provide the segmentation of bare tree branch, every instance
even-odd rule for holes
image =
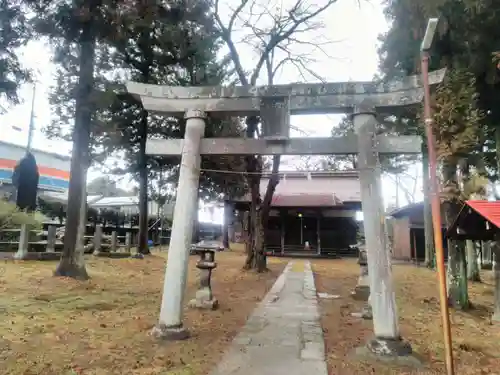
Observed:
[[[235,45],[232,40],[232,31],[235,21],[239,14],[248,3],[251,0],[242,0],[240,4],[233,13],[230,18],[229,23],[227,27],[223,23],[219,13],[219,0],[215,0],[214,5],[214,15],[217,25],[220,29],[221,35],[223,39],[227,45],[229,49],[231,58],[235,67],[235,70],[242,85],[248,85],[247,78],[245,72],[241,63],[240,57]]]
[[[321,48],[328,43],[318,43],[303,41],[293,34],[305,34],[323,27],[322,23],[312,22],[316,17],[334,4],[337,0],[316,0],[324,5],[316,6],[306,0],[296,0],[292,6],[284,9],[283,2],[274,8],[265,0],[261,3],[257,0],[241,0],[236,8],[231,10],[227,26],[223,23],[220,12],[220,0],[214,0],[215,22],[220,31],[221,36],[229,50],[229,56],[233,63],[235,72],[242,85],[249,86],[255,86],[264,66],[268,85],[272,85],[277,74],[287,62],[293,65],[304,78],[304,71],[317,79],[321,79],[308,65],[313,61],[305,54],[292,54],[292,45],[307,46],[328,54]],[[250,218],[253,227],[250,229],[246,267],[251,269],[254,259],[262,259],[263,249],[263,234],[267,227],[272,199],[279,181],[279,170],[281,159],[280,155],[273,156],[271,175],[262,202],[260,194],[260,174],[263,168],[263,158],[259,156],[249,156],[245,158],[247,171],[254,173],[249,174],[248,183],[251,196]],[[235,43],[235,24],[240,23],[251,32],[241,38],[240,43],[247,44],[258,53],[259,57],[249,76],[245,70]],[[247,126],[246,137],[255,137],[255,132],[259,136],[258,117],[251,116],[246,119]],[[271,25],[267,27],[260,25],[266,18],[271,20]],[[285,53],[284,57],[280,59],[278,52]],[[263,258],[265,268],[265,254]]]
[[[319,6],[314,5],[306,0],[296,0],[293,5],[284,10],[283,3],[273,11],[267,2],[262,4],[257,0],[242,0],[236,9],[232,10],[226,26],[222,20],[220,13],[220,0],[214,0],[215,18],[216,23],[227,46],[237,74],[242,85],[255,85],[263,68],[268,62],[274,65],[274,52],[277,47],[284,43],[284,48],[289,49],[290,44],[305,45],[318,49],[326,56],[329,56],[322,47],[332,43],[319,41],[318,43],[304,41],[293,36],[298,33],[303,34],[323,27],[322,23],[312,22],[315,18],[334,4],[338,0],[326,0]],[[233,32],[237,20],[242,21],[243,27],[251,30],[251,35],[244,36],[241,42],[250,45],[259,52],[259,57],[249,77],[247,76],[233,38]],[[258,24],[265,16],[271,19],[272,24],[264,28]],[[305,71],[306,63],[295,61],[294,65],[301,71]],[[257,38],[254,43],[251,38]],[[315,74],[311,75],[318,78]]]
[[[399,186],[403,192],[407,201],[408,201],[408,204],[411,204],[415,202],[415,188],[413,194],[410,190],[400,179],[398,179],[391,174],[387,174],[388,177],[392,180]]]
[[[297,0],[297,1],[290,11],[288,12],[289,16],[293,21],[292,25],[288,28],[283,28],[279,31],[281,25],[277,24],[277,33],[271,35],[270,39],[267,45],[265,46],[260,58],[256,65],[250,80],[250,85],[255,85],[262,67],[272,50],[282,42],[291,36],[303,25],[307,24],[307,22],[323,12],[336,2],[338,0],[329,0],[322,6],[309,14],[306,9],[302,17],[296,17],[295,14],[300,12],[300,8],[304,1],[305,0]]]

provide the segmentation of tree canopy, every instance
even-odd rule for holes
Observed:
[[[0,114],[5,110],[3,103],[10,103],[15,104],[19,103],[18,91],[21,84],[29,78],[29,73],[26,69],[22,67],[18,54],[18,49],[27,43],[31,35],[31,32],[25,12],[23,8],[23,1],[19,0],[0,0],[0,23],[1,27],[0,38]]]
[[[498,180],[499,172],[495,154],[499,155],[500,146],[494,139],[500,140],[500,110],[496,104],[500,101],[499,71],[495,59],[499,50],[500,30],[497,25],[500,20],[500,3],[489,0],[478,0],[456,1],[451,0],[425,1],[398,0],[386,2],[385,14],[392,24],[388,32],[382,36],[380,49],[382,78],[387,80],[404,75],[419,74],[421,57],[420,47],[429,17],[436,17],[440,19],[435,40],[429,53],[431,69],[447,68],[446,80],[433,92],[431,100],[437,146],[443,190],[444,215],[448,226],[455,219],[461,207],[462,201],[471,195],[471,186],[475,185],[473,191],[484,191],[484,187],[471,182],[471,169],[476,174],[488,174],[491,179]],[[449,260],[448,267],[449,295],[450,303],[457,308],[467,308],[469,304],[467,288],[466,263],[471,261],[466,259],[463,241],[448,240]],[[394,125],[415,125],[411,127],[395,128],[396,132],[407,131],[422,133],[422,110],[406,112],[399,119],[391,119]]]

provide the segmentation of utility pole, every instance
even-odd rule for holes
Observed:
[[[429,78],[429,52],[439,20],[436,18],[430,18],[428,23],[425,35],[422,41],[421,50],[421,63],[422,77],[424,89],[424,120],[428,154],[429,160],[429,178],[431,193],[431,205],[436,255],[436,259],[438,274],[441,312],[445,352],[445,360],[447,375],[455,375],[454,369],[452,341],[449,312],[448,308],[447,295],[446,273],[444,261],[443,240],[441,227],[442,223],[441,218],[441,211],[439,191],[439,184],[437,178],[437,164],[436,141],[434,133]]]
[[[26,150],[27,153],[31,151],[32,147],[32,143],[34,131],[35,115],[35,107],[36,87],[36,82],[34,82],[33,87],[32,99],[31,108],[30,118],[27,143]]]

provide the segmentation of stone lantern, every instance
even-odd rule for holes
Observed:
[[[367,261],[366,248],[364,244],[359,246],[359,250],[358,263],[360,266],[360,275],[357,284],[355,288],[351,293],[352,297],[356,300],[363,301],[368,301],[370,290],[368,272],[368,265]]]
[[[355,317],[359,317],[370,320],[373,318],[372,313],[370,301],[370,288],[368,272],[368,265],[366,251],[366,247],[364,243],[358,247],[359,251],[358,263],[360,266],[360,275],[355,289],[350,293],[355,300],[367,302],[363,308],[361,312],[354,313],[350,314]]]
[[[200,280],[199,289],[197,290],[195,298],[189,302],[189,307],[203,309],[216,309],[218,306],[218,302],[213,295],[211,285],[211,280],[212,270],[216,268],[215,255],[216,251],[220,248],[220,244],[216,243],[212,243],[212,241],[202,241],[194,246],[196,247],[192,251],[200,255],[200,259],[197,263],[196,267],[200,270]]]

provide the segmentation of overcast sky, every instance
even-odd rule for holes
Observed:
[[[320,35],[310,34],[309,40],[328,40],[333,42],[324,47],[330,57],[325,56],[322,52],[303,49],[317,62],[307,65],[326,81],[371,80],[378,69],[378,36],[389,28],[382,11],[382,0],[339,0],[322,18],[326,26]],[[41,130],[50,122],[51,110],[47,95],[53,82],[54,67],[51,63],[51,50],[40,42],[32,42],[29,46],[23,49],[22,60],[25,66],[39,72],[35,105],[36,119],[36,130],[34,138],[34,148],[70,155],[71,145],[65,142],[48,140]],[[20,93],[24,103],[13,108],[0,118],[0,124],[3,130],[0,134],[1,140],[23,145],[27,143],[27,136],[33,87],[25,84]],[[329,136],[332,128],[337,125],[342,115],[310,115],[308,116],[293,116],[291,120],[292,125],[313,136]],[[303,82],[304,78],[297,74],[295,69],[288,67],[276,78],[276,83]],[[384,179],[384,199],[386,204],[395,199],[395,183],[389,179]],[[248,46],[239,43],[238,47],[243,61],[248,62],[247,68],[251,68],[255,56]],[[88,174],[90,179],[95,178],[99,172],[93,171]],[[277,0],[285,5],[294,0]],[[306,77],[307,81],[314,81],[313,77]],[[225,0],[228,5],[235,1]],[[220,9],[229,9],[229,6],[224,6]],[[23,129],[17,132],[13,127]],[[419,182],[417,192],[421,189]],[[316,1],[319,5],[323,0]],[[295,136],[300,134],[292,131]]]

